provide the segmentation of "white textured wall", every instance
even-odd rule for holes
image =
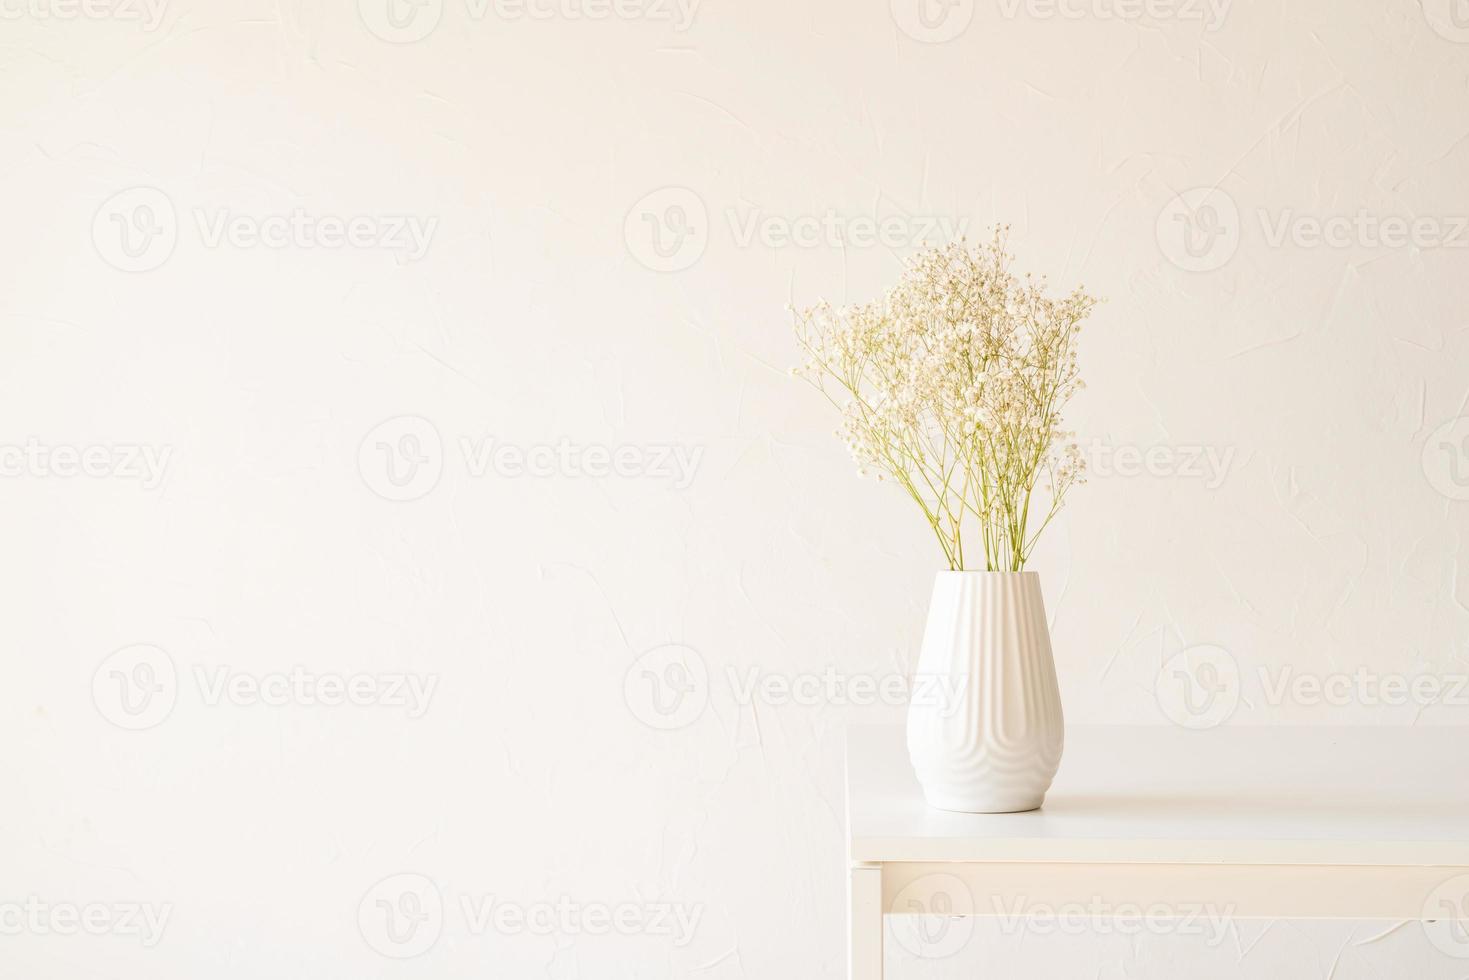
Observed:
[[[795,357],[784,304],[873,297],[921,239],[1008,221],[1021,265],[1108,298],[1089,327],[1073,421],[1099,470],[1040,548],[1067,710],[1074,720],[1194,723],[1469,723],[1468,422],[1469,346],[1469,6],[1462,0],[1184,2],[1104,0],[917,3],[625,0],[600,6],[393,0],[276,2],[0,0],[4,236],[0,238],[0,608],[5,611],[0,902],[52,909],[0,938],[0,975],[20,977],[838,977],[843,969],[841,731],[848,720],[895,719],[938,553],[908,503],[852,472],[819,397],[784,374]],[[541,903],[625,919],[634,935],[524,934],[513,917]],[[418,890],[429,925],[395,946],[376,900]],[[170,914],[156,946],[119,923],[128,901]],[[324,674],[354,685],[356,704],[322,705],[309,695]],[[63,936],[69,904],[104,935]],[[509,909],[498,928],[467,915],[491,899]],[[690,929],[652,923],[683,911]]]

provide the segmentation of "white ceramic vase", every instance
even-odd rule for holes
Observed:
[[[946,571],[937,573],[908,713],[907,740],[911,761],[928,803],[938,809],[995,814],[1039,808],[1058,768],[1063,750],[1063,716],[1039,578],[1035,572]]]

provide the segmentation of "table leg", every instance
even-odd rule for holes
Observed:
[[[882,980],[883,966],[882,948],[884,923],[882,913],[882,873],[880,865],[853,865],[850,876],[848,930],[849,948],[849,980]]]

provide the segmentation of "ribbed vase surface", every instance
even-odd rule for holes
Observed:
[[[1064,740],[1062,709],[1039,577],[1033,572],[944,572],[937,574],[919,659],[907,723],[907,742],[911,760],[928,803],[939,809],[979,813],[1014,812],[1039,808],[1059,766]]]

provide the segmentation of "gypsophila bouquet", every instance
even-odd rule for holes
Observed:
[[[1044,278],[1012,275],[1003,226],[988,244],[972,247],[962,241],[925,251],[908,263],[897,285],[877,302],[838,309],[824,302],[795,314],[797,335],[807,361],[793,372],[811,381],[842,412],[841,434],[862,471],[893,479],[920,506],[952,570],[979,569],[980,556],[972,544],[966,555],[966,528],[980,532],[985,571],[1019,571],[1072,486],[1084,480],[1084,465],[1071,433],[1062,430],[1062,409],[1081,386],[1075,349],[1079,327],[1097,301],[1079,289],[1061,300],[1047,297]]]

